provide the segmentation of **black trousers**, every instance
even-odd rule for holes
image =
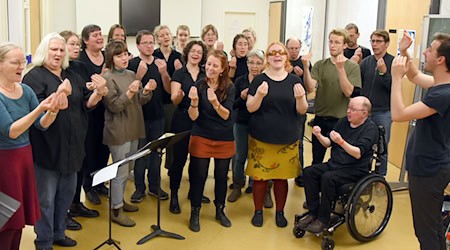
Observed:
[[[368,174],[367,170],[349,168],[333,169],[326,164],[328,163],[320,163],[311,166],[304,169],[304,186],[309,212],[316,217],[322,222],[326,224],[329,222],[332,202],[336,200],[338,196],[337,191],[339,187],[345,184],[356,182]]]
[[[182,177],[184,167],[186,163],[188,154],[190,136],[186,136],[180,141],[173,145],[173,160],[171,166],[169,167],[170,185],[170,189],[173,191],[179,190]],[[176,110],[173,117],[172,124],[172,130],[174,133],[178,133],[192,129],[193,122],[189,117],[187,111]]]
[[[320,126],[322,135],[326,136],[330,133],[337,122],[338,118],[327,117],[315,116],[314,121],[314,126]],[[312,165],[320,163],[322,163],[326,152],[327,148],[323,147],[319,140],[313,135],[312,138],[312,152],[313,158]]]
[[[190,192],[191,196],[190,199],[191,203],[191,207],[201,207],[201,201],[204,190],[206,180],[208,176],[208,172],[210,160],[210,158],[198,158],[191,155],[190,157],[189,172]],[[227,176],[230,162],[231,158],[226,159],[214,159],[214,170],[215,188],[214,186],[215,199],[214,203],[217,205],[224,205],[227,189]]]
[[[443,168],[433,176],[417,176],[409,175],[409,188],[412,211],[415,233],[420,243],[420,248],[423,250],[445,250],[446,249],[445,229],[441,222],[441,211],[443,203],[443,192],[450,180],[450,168],[446,168]]]

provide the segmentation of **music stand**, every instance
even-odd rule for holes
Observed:
[[[0,192],[0,228],[2,228],[14,214],[18,209],[21,205],[22,204],[18,201],[9,196],[2,192]]]
[[[140,158],[152,152],[148,149],[144,150],[141,150],[129,156],[124,159],[111,164],[99,170],[90,174],[93,176],[93,186],[115,178],[117,175],[117,171],[119,167],[132,161]],[[121,243],[120,242],[112,238],[112,205],[111,192],[112,186],[110,186],[108,194],[109,204],[109,235],[107,240],[106,240],[95,248],[93,249],[95,250],[99,249],[106,244],[115,246],[117,249],[121,250],[121,248],[117,245]]]
[[[153,232],[145,236],[136,243],[140,245],[155,237],[160,236],[165,236],[181,240],[186,239],[181,235],[163,230],[160,225],[161,208],[160,205],[161,200],[160,199],[161,193],[160,195],[161,187],[161,170],[159,165],[157,176],[158,174],[157,183],[158,188],[157,199],[157,225],[152,225]],[[170,147],[179,141],[186,136],[190,134],[190,131],[186,131],[171,135],[164,136],[158,139],[148,143],[137,152],[148,149],[157,153],[159,158],[161,159],[163,154],[162,150],[165,148]]]

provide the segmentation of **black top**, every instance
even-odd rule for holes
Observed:
[[[86,106],[86,102],[89,97],[91,92],[85,87],[85,83],[81,76],[70,70],[63,70],[61,74],[61,79],[42,66],[40,67],[35,67],[24,76],[23,82],[30,86],[36,94],[40,102],[57,90],[58,86],[62,83],[62,79],[69,79],[72,86],[72,93],[68,98],[68,108],[65,110],[60,110],[53,124],[45,131],[41,131],[32,126],[30,129],[30,140],[33,147],[33,157],[36,165],[43,168],[62,173],[74,173],[80,170],[85,155],[84,146],[88,122]]]
[[[246,75],[249,73],[247,63],[247,58],[245,57],[240,58],[236,57],[236,69],[234,77],[231,79],[234,83],[236,79],[241,76]]]
[[[74,60],[69,62],[69,69],[80,75],[85,81],[86,82],[90,82],[91,80],[91,75],[93,74],[90,74],[86,64],[83,62],[78,60]]]
[[[292,67],[299,66],[304,72],[304,67],[302,62],[301,59],[301,55],[298,59],[294,60],[290,60],[290,62],[292,66]],[[312,67],[311,63],[310,62],[309,69],[311,73]],[[304,83],[304,73],[301,77]],[[295,74],[294,70],[293,72],[292,70],[292,74]]]
[[[145,86],[150,79],[154,79],[157,84],[157,88],[153,92],[153,96],[151,100],[147,103],[142,106],[143,114],[144,116],[144,120],[156,120],[160,119],[164,117],[163,102],[163,94],[165,92],[161,76],[156,65],[153,60],[152,64],[147,64],[147,71],[142,80],[142,85]],[[129,61],[128,69],[136,73],[141,59],[138,55]]]
[[[361,155],[360,159],[355,158],[349,154],[340,146],[332,141],[331,150],[331,157],[327,164],[331,167],[337,169],[348,168],[352,168],[352,170],[368,171],[370,170],[371,158],[373,154],[372,147],[378,142],[379,136],[378,126],[369,118],[361,125],[355,128],[351,127],[347,117],[343,118],[339,119],[333,129],[340,134],[345,141],[350,144],[359,148]]]
[[[371,50],[363,46],[360,45],[357,47],[362,49],[362,59],[363,59],[371,55]],[[357,48],[355,49],[346,48],[345,50],[344,48],[344,56],[349,59],[353,56]]]
[[[206,77],[204,70],[200,66],[200,70],[199,73],[197,77],[197,81],[195,81],[193,79],[186,66],[184,66],[180,69],[175,71],[173,75],[171,80],[177,82],[181,84],[181,88],[184,93],[184,96],[182,100],[178,105],[178,109],[181,110],[188,110],[188,109],[190,105],[190,100],[188,96],[191,86],[194,86],[196,82]]]
[[[258,87],[265,81],[268,83],[269,88],[268,93],[263,99],[260,108],[251,114],[249,125],[249,129],[250,135],[256,139],[267,143],[280,144],[289,144],[298,140],[299,122],[298,123],[300,114],[296,111],[296,101],[293,90],[294,84],[302,82],[300,78],[293,74],[288,74],[286,78],[280,81],[275,81],[271,79],[264,73],[255,77],[249,88],[248,94],[254,96]]]
[[[422,119],[418,119],[407,147],[406,154],[406,166],[410,175],[419,176],[432,176],[438,172],[441,168],[450,168],[450,130],[449,126],[450,122],[450,83],[429,88],[422,101],[426,105],[431,108],[435,109],[437,113]]]
[[[172,52],[167,60],[166,59],[160,49],[159,47],[158,49],[154,50],[153,56],[157,58],[165,60],[167,64],[167,70],[170,77],[172,77],[173,73],[175,72],[175,68],[174,63],[176,59],[179,59],[181,63],[182,61],[182,55],[178,52],[177,51],[172,49]]]
[[[235,88],[235,99],[233,107],[237,112],[236,123],[247,125],[248,125],[250,118],[250,114],[247,109],[246,102],[247,101],[241,98],[241,93],[244,89],[249,88],[250,84],[248,76],[248,74],[241,76],[236,79],[234,84]]]
[[[198,118],[194,122],[194,124],[192,129],[191,134],[195,136],[199,136],[213,140],[220,141],[234,141],[233,126],[234,122],[232,118],[234,97],[235,95],[235,90],[232,83],[227,91],[227,95],[226,99],[220,102],[222,106],[230,111],[230,115],[226,121],[221,117],[219,115],[207,98],[207,89],[209,88],[204,79],[196,83],[198,91],[199,100],[199,104],[198,108],[199,114]]]
[[[361,95],[366,96],[371,101],[372,107],[372,111],[390,111],[390,101],[391,87],[392,81],[390,71],[391,73],[391,66],[394,58],[391,54],[386,53],[383,59],[387,67],[387,72],[381,76],[377,68],[377,60],[373,55],[366,58],[362,61],[360,65],[362,84]]]

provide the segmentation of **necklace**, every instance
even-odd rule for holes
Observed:
[[[12,90],[8,89],[1,85],[0,84],[0,88],[1,88],[9,93],[13,93],[14,92],[16,88],[16,84],[14,82],[13,89]]]

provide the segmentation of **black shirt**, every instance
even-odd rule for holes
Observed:
[[[357,48],[353,49],[349,48],[345,48],[347,49],[344,49],[344,56],[349,59],[353,56]],[[363,46],[360,45],[357,47],[362,49],[362,59],[363,59],[371,55],[371,51],[367,48]]]
[[[165,92],[161,76],[156,65],[153,60],[152,64],[147,64],[147,71],[142,80],[142,85],[145,86],[151,78],[156,81],[157,85],[156,89],[153,91],[153,96],[151,100],[147,103],[142,106],[143,113],[144,117],[144,120],[156,120],[160,119],[164,117],[163,102],[163,94]],[[129,61],[128,69],[136,73],[141,59],[138,55]]]
[[[352,170],[359,170],[368,172],[370,169],[371,158],[373,153],[372,148],[378,141],[379,137],[379,133],[377,125],[369,118],[361,125],[355,128],[351,127],[347,117],[339,119],[333,129],[340,134],[345,141],[350,144],[359,148],[361,154],[361,158],[357,159],[350,155],[340,146],[332,141],[331,150],[331,157],[328,162],[328,166],[338,169],[347,168],[352,168]]]
[[[91,75],[93,74],[90,74],[86,64],[83,62],[78,60],[74,60],[69,62],[69,69],[77,73],[82,77],[85,82],[90,82],[91,80]]]
[[[301,55],[298,59],[294,60],[290,60],[290,62],[292,66],[292,67],[299,66],[304,72],[304,67],[302,62],[301,59]],[[311,73],[312,67],[311,63],[310,62],[309,69]],[[303,82],[304,82],[304,73],[301,77]],[[290,73],[295,74],[295,72],[293,71]]]
[[[154,50],[153,56],[157,58],[165,60],[167,64],[167,70],[170,77],[172,77],[172,76],[175,71],[174,61],[175,62],[177,58],[178,59],[182,62],[181,58],[182,56],[180,53],[172,49],[172,53],[170,54],[168,59],[166,61],[166,59],[161,51],[159,47],[158,49]]]
[[[195,85],[195,82],[197,82],[202,79],[206,77],[204,70],[200,66],[200,69],[196,81],[194,81],[186,66],[184,66],[180,69],[175,71],[173,75],[171,80],[177,82],[181,84],[181,88],[184,93],[184,96],[182,100],[178,105],[178,109],[181,110],[186,110],[189,108],[190,104],[190,100],[188,96],[191,87]]]
[[[233,107],[237,112],[236,124],[237,123],[247,125],[248,125],[250,119],[250,115],[251,115],[247,108],[246,103],[247,100],[242,99],[241,97],[241,93],[244,89],[249,88],[250,84],[248,76],[248,74],[240,76],[236,79],[234,84],[235,88],[235,99]]]
[[[263,74],[256,76],[250,85],[248,94],[254,96],[258,87],[265,81],[268,83],[269,88],[268,93],[263,99],[260,108],[251,114],[249,125],[249,129],[250,135],[256,139],[267,143],[278,144],[289,144],[298,140],[299,122],[298,123],[300,114],[296,111],[296,101],[293,90],[294,84],[301,83],[301,79],[297,76],[293,74],[288,74],[286,78],[280,81],[275,81],[271,79],[264,73]]]
[[[240,58],[236,57],[236,69],[234,77],[231,79],[234,83],[236,79],[241,76],[246,75],[249,73],[247,63],[247,58],[245,57]]]
[[[72,86],[72,93],[68,98],[68,108],[65,110],[60,110],[55,120],[49,128],[45,131],[41,131],[32,126],[30,129],[30,139],[33,149],[33,158],[36,165],[43,168],[62,173],[74,173],[80,171],[85,154],[84,145],[88,123],[88,119],[86,107],[86,102],[90,95],[90,91],[85,87],[85,83],[81,76],[70,70],[63,70],[61,74],[62,79],[69,79]],[[62,82],[60,78],[49,71],[44,66],[39,67],[35,67],[24,76],[23,82],[30,86],[36,94],[40,102],[56,91],[58,87]]]
[[[199,115],[195,121],[191,133],[192,135],[199,136],[213,140],[220,141],[234,141],[233,126],[234,122],[232,118],[234,97],[235,95],[235,90],[233,85],[231,83],[227,91],[227,98],[219,103],[231,112],[227,120],[225,120],[221,117],[219,115],[207,98],[207,89],[209,88],[204,79],[196,84],[198,92],[199,100]]]
[[[435,109],[437,113],[422,119],[418,119],[414,130],[406,150],[406,167],[410,175],[419,176],[432,176],[438,172],[441,168],[450,168],[450,93],[450,83],[448,83],[429,88],[422,101],[426,105],[431,108]]]

